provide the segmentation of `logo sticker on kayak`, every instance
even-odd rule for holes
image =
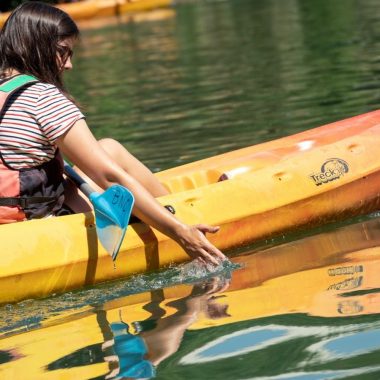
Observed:
[[[331,158],[322,163],[321,169],[319,173],[310,174],[310,178],[314,181],[315,185],[319,186],[338,179],[344,176],[349,171],[349,167],[347,162],[339,158]]]

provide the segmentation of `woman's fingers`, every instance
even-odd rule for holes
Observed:
[[[204,259],[199,256],[195,258],[194,261],[198,263],[203,265],[207,265],[207,263]]]
[[[207,263],[211,263],[215,265],[219,265],[221,261],[226,260],[225,255],[210,242],[205,235],[206,232],[214,233],[218,231],[220,227],[214,227],[202,224],[198,224],[193,226],[183,225],[179,231],[177,240],[185,250],[192,259],[198,258],[202,259],[203,262]]]
[[[215,265],[219,265],[220,264],[219,260],[218,260],[209,253],[204,249],[199,249],[199,252],[203,260],[209,263],[211,263]]]
[[[219,231],[221,227],[217,226],[212,226],[204,224],[197,224],[193,226],[197,229],[197,230],[201,232],[205,235],[207,233],[215,233]],[[224,256],[220,250],[219,250],[206,239],[210,249],[210,253],[214,253],[219,256],[222,255],[224,258]]]
[[[217,277],[215,277],[212,279],[207,284],[209,288],[206,292],[207,295],[209,295],[213,294],[218,291],[219,283],[219,278]]]
[[[220,286],[217,292],[220,293],[224,292],[225,291],[229,288],[230,284],[230,280],[225,280],[227,281],[224,281],[220,284],[218,285]]]
[[[194,226],[200,231],[205,234],[206,233],[215,233],[219,231],[220,227],[218,226],[212,226],[204,224],[198,224]]]
[[[217,248],[208,241],[206,237],[203,237],[204,241],[204,248],[208,254],[216,257],[223,261],[226,260],[226,256]],[[203,232],[203,230],[198,225],[196,226],[195,226],[199,231]],[[214,227],[208,226],[204,226],[202,227],[207,227],[207,229],[214,228]],[[220,228],[216,227],[215,228],[219,229]]]

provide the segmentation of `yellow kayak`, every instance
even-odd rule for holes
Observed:
[[[104,17],[121,15],[122,14],[148,11],[154,9],[170,6],[173,2],[170,0],[85,0],[77,2],[64,4],[57,6],[62,9],[70,15],[76,21],[81,20]],[[10,14],[10,12],[7,12],[0,14],[0,26],[1,28]]]
[[[222,227],[218,233],[210,237],[211,241],[223,251],[299,229],[305,229],[376,210],[380,205],[380,157],[378,153],[378,141],[380,133],[380,110],[286,137],[160,172],[156,175],[173,194],[157,199],[164,205],[170,204],[174,207],[179,218],[189,224],[206,223]],[[1,297],[0,303],[15,302],[23,299],[43,296],[152,270],[189,259],[176,243],[160,233],[141,223],[133,224],[129,227],[115,264],[98,242],[93,213],[86,213],[24,222],[0,226],[1,255],[0,276]]]

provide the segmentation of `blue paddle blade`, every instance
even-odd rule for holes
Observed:
[[[123,186],[117,185],[113,185],[103,193],[95,193],[90,194],[90,199],[93,205],[95,213],[96,228],[99,241],[111,256],[115,261],[121,245],[128,225],[134,202],[134,198],[131,192]]]

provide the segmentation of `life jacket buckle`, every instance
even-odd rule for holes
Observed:
[[[21,197],[19,199],[19,206],[22,208],[20,209],[24,209],[27,208],[29,204],[28,199],[29,198]]]

